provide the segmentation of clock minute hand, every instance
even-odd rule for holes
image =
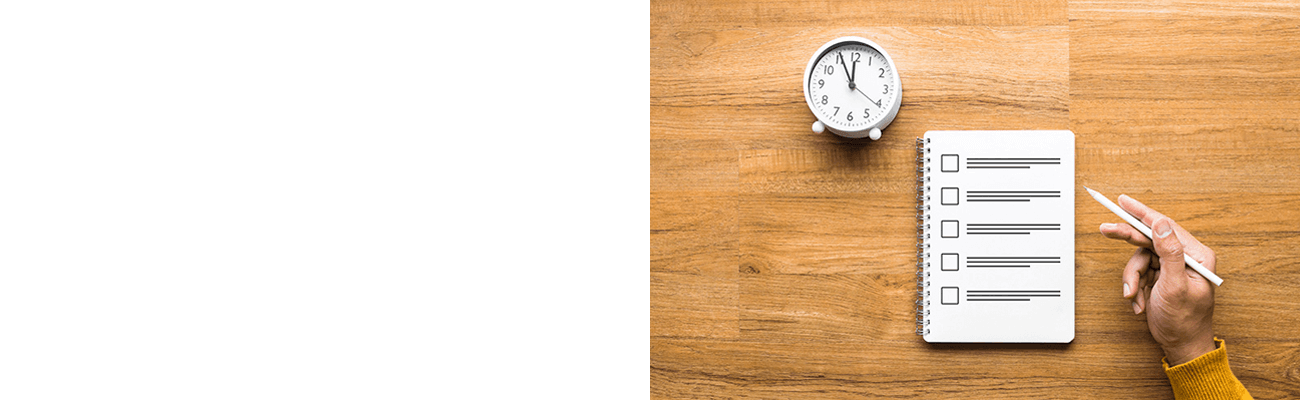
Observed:
[[[862,89],[855,88],[856,91],[861,94],[865,97],[871,102],[875,104],[879,108],[881,108],[880,102],[870,98],[871,97],[860,90]]]

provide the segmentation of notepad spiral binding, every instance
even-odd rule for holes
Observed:
[[[917,259],[916,269],[917,281],[917,288],[915,305],[916,321],[916,334],[923,336],[929,333],[928,309],[929,305],[929,245],[927,241],[929,237],[929,175],[929,138],[916,138],[916,154],[917,172],[916,189],[917,247],[916,251]]]

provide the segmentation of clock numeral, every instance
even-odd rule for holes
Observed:
[[[855,52],[852,55],[852,62],[859,62],[862,54]]]
[[[872,62],[872,57],[868,57],[868,66],[871,66]]]
[[[834,111],[833,116],[837,115],[839,110],[840,110],[840,107],[837,106],[833,108],[835,108],[835,113]]]
[[[849,121],[852,121],[853,119],[852,113],[850,111],[845,118]]]
[[[889,91],[888,84],[884,85],[884,89],[882,93],[883,94],[887,94]]]
[[[880,78],[884,78],[884,73],[886,72],[882,69],[884,68],[879,68],[880,73],[879,76]]]
[[[829,75],[833,75],[834,69],[835,68],[831,65],[827,65],[824,70],[825,74]]]
[[[822,99],[822,103],[823,105],[828,104],[828,97],[827,95],[823,95]]]
[[[864,118],[870,118],[870,116],[869,109],[864,109],[863,114],[864,112]]]
[[[843,53],[837,53],[837,58],[836,62],[839,63],[843,63],[844,61],[843,57]]]
[[[819,88],[823,88],[824,86],[824,81],[823,79],[819,79],[818,81],[819,85]]]

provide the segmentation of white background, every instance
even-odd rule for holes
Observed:
[[[445,398],[647,398],[649,393],[648,8],[646,2],[502,2],[320,1],[123,2],[53,1],[0,4],[0,399]]]

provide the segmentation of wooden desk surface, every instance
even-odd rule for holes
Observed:
[[[1126,1],[990,0],[780,1],[652,0],[650,12],[651,96],[651,392],[653,398],[842,398],[885,397],[1172,398],[1160,361],[1162,352],[1121,294],[1120,272],[1132,249],[1098,235],[1097,225],[1118,220],[1077,190],[1076,340],[1065,346],[997,345],[929,345],[913,333],[914,241],[913,140],[929,129],[1070,129],[1076,133],[1077,181],[1115,197],[1124,192],[1174,217],[1218,253],[1220,274],[1228,281],[1216,294],[1215,333],[1228,341],[1234,371],[1256,398],[1300,398],[1300,133],[1300,2],[1164,1],[1157,5]],[[814,118],[802,98],[801,77],[807,60],[822,43],[845,34],[868,37],[888,49],[901,73],[904,91],[901,112],[879,142],[841,140],[809,131]]]

